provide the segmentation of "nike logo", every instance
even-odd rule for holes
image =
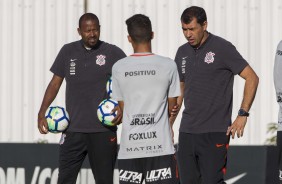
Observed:
[[[111,137],[110,141],[113,142],[116,140],[116,137],[112,138]]]
[[[71,62],[78,60],[76,59],[70,59]]]
[[[226,183],[227,184],[235,184],[235,182],[236,182],[242,178],[246,175],[247,175],[247,173],[243,173],[241,174],[236,176],[229,179],[225,181]]]
[[[218,148],[224,146],[224,144],[216,144],[217,149]]]

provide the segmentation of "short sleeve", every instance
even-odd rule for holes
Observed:
[[[176,63],[179,76],[181,82],[184,82],[185,76],[185,68],[184,66],[183,68],[182,59],[180,55],[180,49],[178,49],[178,50],[175,57],[175,61]],[[183,65],[185,66],[185,64]]]
[[[66,51],[65,46],[63,46],[57,56],[53,64],[50,69],[50,71],[54,74],[63,78],[65,77],[65,62],[66,58],[65,60]]]
[[[119,101],[123,101],[123,96],[121,92],[119,81],[121,80],[119,74],[118,70],[117,69],[117,65],[115,64],[112,69],[112,92],[113,90],[112,97],[113,99]]]
[[[175,63],[173,63],[172,71],[171,76],[171,80],[169,90],[168,97],[176,97],[180,96],[181,92],[180,94],[180,81],[178,72],[177,67]]]
[[[225,47],[222,47],[224,55],[223,61],[229,70],[235,75],[240,74],[243,69],[248,65],[247,61],[243,58],[237,50],[236,47],[229,42],[228,42]]]
[[[112,53],[111,53],[113,57],[113,60],[116,62],[121,59],[122,59],[126,57],[126,54],[118,47],[114,45],[112,51]]]

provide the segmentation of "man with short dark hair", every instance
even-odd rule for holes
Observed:
[[[146,15],[137,14],[126,20],[127,28],[129,34],[128,39],[134,49],[134,54],[118,61],[113,67],[112,71],[113,75],[113,98],[118,100],[120,106],[123,111],[122,130],[118,158],[119,178],[120,184],[142,183],[143,182],[153,184],[178,184],[178,179],[173,141],[172,125],[169,121],[169,114],[173,106],[176,105],[176,98],[180,95],[179,78],[176,65],[173,60],[152,53],[151,42],[153,35],[151,23],[150,19]]]
[[[183,98],[185,108],[183,112],[180,127],[178,151],[178,161],[180,177],[180,182],[184,184],[193,184],[197,183],[208,184],[219,184],[224,183],[223,175],[225,171],[227,151],[229,144],[229,134],[233,139],[236,133],[238,137],[243,136],[243,132],[252,103],[255,97],[256,91],[258,84],[258,77],[250,66],[231,43],[219,37],[212,34],[207,31],[207,18],[204,8],[193,6],[184,10],[181,16],[181,21],[183,33],[188,42],[178,48],[175,59],[180,75],[182,95],[178,99],[178,105],[181,106]],[[239,74],[245,81],[244,95],[238,115],[234,122],[231,124],[232,103],[234,75]]]
[[[99,121],[96,114],[99,103],[106,98],[108,98],[106,91],[106,82],[110,77],[113,64],[118,60],[126,56],[120,48],[100,40],[100,26],[98,17],[90,12],[80,16],[78,32],[82,39],[78,41],[64,45],[57,56],[50,70],[54,75],[47,88],[38,115],[38,128],[41,134],[47,134],[48,128],[45,116],[45,112],[56,96],[65,77],[66,80],[66,108],[70,117],[70,124],[68,129],[62,135],[60,143],[59,168],[59,173],[58,184],[75,184],[78,173],[87,154],[88,154],[90,165],[95,178],[96,184],[113,184],[113,172],[116,159],[117,150],[116,133],[116,127],[105,127]],[[118,115],[114,121],[119,122],[122,115]]]

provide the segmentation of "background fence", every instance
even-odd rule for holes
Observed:
[[[36,142],[42,138],[50,143],[59,141],[59,135],[54,134],[42,135],[37,131],[37,115],[45,90],[52,75],[49,69],[61,47],[66,43],[79,39],[77,31],[79,17],[86,11],[95,13],[100,18],[101,28],[101,39],[119,46],[128,54],[132,54],[132,49],[126,38],[127,34],[125,20],[135,13],[141,13],[149,16],[152,22],[155,35],[153,42],[153,52],[174,58],[177,48],[186,42],[181,30],[180,17],[183,10],[187,7],[193,5],[202,6],[206,10],[208,18],[208,31],[231,41],[259,75],[260,81],[258,92],[250,114],[243,138],[232,140],[230,144],[253,145],[263,144],[268,136],[267,131],[267,123],[277,122],[278,105],[276,104],[272,73],[276,46],[282,38],[282,26],[281,22],[282,12],[282,0],[164,0],[0,0],[0,128],[0,142],[17,142],[21,143]],[[234,87],[233,120],[242,100],[244,81],[240,77],[236,77]],[[54,104],[64,106],[64,83],[54,103]],[[178,136],[179,117],[174,127],[176,141]]]

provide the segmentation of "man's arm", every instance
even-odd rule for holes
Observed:
[[[241,104],[241,109],[244,109],[247,113],[250,109],[256,94],[257,86],[258,88],[259,79],[258,77],[251,67],[248,64],[239,75],[244,79],[245,79],[245,83],[244,90],[243,100]],[[246,124],[247,120],[247,116],[237,116],[237,117],[233,123],[229,128],[228,126],[227,135],[232,134],[232,137],[233,139],[237,131],[237,137],[239,138],[243,136],[244,128]]]
[[[174,106],[173,107],[170,113],[170,123],[172,123],[173,124],[179,112],[179,111],[181,108],[183,102],[184,94],[184,87],[185,83],[184,82],[180,82],[180,86],[181,94],[178,98],[177,96],[177,104]]]
[[[168,105],[169,121],[170,125],[172,134],[172,139],[174,143],[174,137],[173,124],[176,117],[177,116],[173,116],[171,115],[173,110],[176,105],[177,107],[177,99],[179,98],[175,97],[170,97],[172,98],[168,98]]]
[[[124,102],[122,101],[118,101],[118,105],[112,110],[112,113],[116,112],[117,114],[118,115],[114,118],[112,122],[114,125],[118,125],[122,123],[123,111],[124,106]]]
[[[173,110],[174,110],[174,108],[177,104],[178,97],[170,97],[172,98],[168,98],[168,109],[169,113],[168,111],[169,115],[169,118],[173,118],[174,116],[171,115]],[[172,125],[174,123],[170,121]]]
[[[112,68],[112,92],[113,90],[112,97],[113,99],[119,99],[123,100],[123,98],[121,96],[122,92],[121,92],[119,84],[118,73],[116,67],[116,63]],[[118,104],[112,111],[112,113],[116,112],[117,116],[112,120],[112,122],[114,125],[118,125],[122,123],[123,112],[124,102],[125,101],[120,101],[118,100]]]
[[[122,114],[124,107],[124,102],[122,101],[118,101],[118,103]]]
[[[48,108],[55,98],[58,92],[63,81],[63,78],[60,77],[56,75],[53,75],[53,77],[50,82],[45,92],[43,100],[38,114],[38,128],[40,133],[42,134],[46,134],[48,131],[48,127],[47,122],[45,117],[45,113]]]

